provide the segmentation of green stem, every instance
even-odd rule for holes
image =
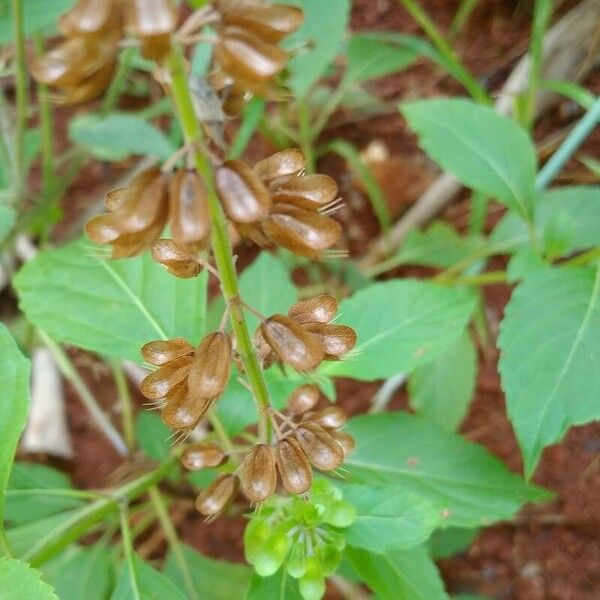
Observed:
[[[298,102],[299,141],[301,149],[306,159],[306,169],[307,173],[314,173],[315,169],[315,158],[313,150],[314,136],[310,122],[310,115],[308,107],[306,103]]]
[[[459,285],[486,285],[498,283],[503,283],[507,281],[507,273],[504,271],[492,271],[470,276],[459,276],[448,278],[441,276],[434,277],[432,281],[439,284],[452,286]]]
[[[25,151],[24,144],[27,116],[27,75],[25,45],[23,10],[22,0],[12,0],[13,28],[16,68],[15,80],[16,90],[16,115],[15,136],[16,180],[18,187],[16,191],[18,204],[22,201],[25,188]]]
[[[261,440],[266,440],[269,434],[269,421],[267,413],[270,407],[270,401],[265,379],[245,318],[244,311],[240,302],[238,281],[228,229],[228,223],[216,192],[212,167],[203,154],[197,149],[195,155],[196,169],[203,179],[207,188],[207,197],[212,229],[212,247],[216,265],[221,279],[221,290],[230,310],[230,319],[237,343],[237,348],[250,384],[260,417],[259,428]],[[171,80],[172,95],[185,139],[188,144],[197,146],[202,138],[202,131],[197,119],[187,81],[184,60],[180,49],[175,46],[169,57],[168,64]]]
[[[600,97],[598,97],[590,108],[573,129],[558,149],[539,172],[535,182],[535,186],[537,190],[542,190],[546,188],[591,132],[600,121]]]
[[[193,580],[190,571],[189,566],[183,553],[180,541],[177,532],[163,500],[161,493],[157,487],[153,486],[149,491],[150,499],[169,545],[182,576],[189,598],[196,600],[197,596]]]
[[[462,0],[451,22],[449,30],[449,37],[450,41],[454,41],[458,37],[469,18],[471,14],[478,4],[479,0]]]
[[[127,454],[127,446],[119,433],[114,427],[108,418],[97,403],[93,395],[83,380],[60,345],[45,333],[38,329],[38,334],[46,347],[50,350],[62,374],[71,384],[75,389],[84,404],[95,420],[100,429],[113,445],[119,454],[123,455]]]
[[[121,410],[123,436],[130,452],[135,448],[135,434],[133,408],[132,400],[127,380],[121,362],[115,360],[111,362],[111,368],[117,391]]]
[[[99,113],[103,117],[113,110],[116,105],[123,90],[125,82],[134,55],[135,47],[129,47],[122,52],[119,58],[119,63],[116,74],[112,80],[110,85],[106,92]]]
[[[398,0],[420,26],[449,65],[454,69],[456,77],[463,85],[474,99],[481,104],[490,105],[491,101],[486,91],[476,80],[462,64],[454,51],[442,35],[426,13],[421,7],[417,0]]]
[[[593,248],[593,249],[578,255],[561,263],[561,267],[570,267],[583,266],[588,264],[600,258],[600,248]]]
[[[230,438],[221,421],[214,410],[215,409],[211,409],[208,414],[208,418],[217,436],[223,447],[226,451],[230,451],[234,448]]]
[[[477,191],[473,191],[471,198],[470,211],[468,229],[469,235],[474,236],[480,235],[484,229],[487,212],[489,201],[487,195]]]
[[[128,506],[122,505],[119,512],[122,543],[128,568],[131,574],[130,580],[131,584],[132,600],[142,600],[141,593],[139,589],[134,559],[135,555],[129,522],[127,507]]]

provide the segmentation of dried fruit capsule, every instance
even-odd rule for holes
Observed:
[[[231,501],[237,492],[239,487],[239,481],[237,477],[231,474],[221,474],[197,497],[195,505],[198,511],[202,514],[208,517],[214,517],[224,510]]]
[[[177,430],[191,430],[196,426],[213,404],[213,399],[193,398],[186,391],[185,395],[182,393],[175,399],[170,400],[160,413],[161,418],[166,425],[172,429]]]
[[[96,36],[105,32],[111,26],[118,26],[119,14],[114,0],[78,0],[72,8],[64,15],[60,18],[59,25],[60,32],[67,37],[72,37],[77,35],[86,36]]]
[[[312,480],[312,471],[306,456],[297,441],[294,438],[290,437],[279,441],[276,447],[276,457],[277,465],[284,487],[289,493],[296,494],[301,494],[307,491],[310,487]]]
[[[250,31],[237,27],[228,26],[222,30],[219,41],[214,47],[214,56],[216,61],[226,73],[237,79],[249,80],[264,83],[274,77],[285,67],[288,59],[288,53],[278,47],[262,40]]]
[[[351,328],[345,325],[314,323],[305,324],[306,329],[318,337],[324,350],[326,359],[331,360],[336,360],[351,350],[355,346],[357,339],[355,331]]]
[[[189,278],[197,276],[202,270],[202,265],[198,259],[197,254],[191,250],[189,246],[177,243],[173,240],[163,239],[159,239],[152,244],[151,249],[152,257],[156,262],[165,266],[169,273],[181,278]]]
[[[334,318],[338,308],[338,302],[334,297],[327,295],[320,295],[308,299],[302,300],[294,304],[288,311],[288,315],[300,323],[328,323]]]
[[[315,406],[319,399],[319,389],[316,385],[310,384],[304,384],[292,392],[289,397],[287,403],[287,407],[290,413],[298,415],[306,412],[310,410]]]
[[[161,366],[175,359],[183,356],[190,355],[194,352],[194,347],[182,338],[174,338],[176,339],[150,341],[141,348],[141,353],[145,361],[156,366]]]
[[[296,254],[314,259],[318,258],[321,253],[339,241],[342,232],[341,227],[335,220],[318,213],[287,204],[279,203],[274,206],[270,215],[262,224],[263,233],[276,244]]]
[[[188,377],[193,360],[191,356],[183,356],[170,362],[151,373],[141,382],[140,389],[143,395],[149,399],[156,400],[164,397],[170,389]]]
[[[181,461],[184,467],[190,470],[197,470],[208,467],[211,468],[219,466],[227,459],[227,455],[223,451],[219,445],[213,442],[203,442],[189,445],[182,454]]]
[[[268,191],[249,166],[245,162],[238,160],[231,160],[224,163],[215,173],[216,186],[226,213],[235,223],[252,223],[265,218],[269,213],[271,205],[271,199]]]
[[[317,338],[307,331],[300,325],[285,315],[274,315],[261,324],[261,331],[265,340],[281,360],[289,364],[299,371],[309,371],[315,369],[323,359],[323,350]]]
[[[191,368],[188,383],[190,394],[195,397],[208,398],[215,398],[221,395],[227,384],[230,376],[232,348],[230,336],[223,332],[215,332],[206,336],[201,342],[195,354],[195,358]]]
[[[260,444],[251,449],[244,459],[242,466],[240,478],[242,492],[250,501],[258,503],[263,501],[274,493],[277,481],[277,477],[275,463],[275,453],[273,447],[264,444]]]
[[[210,232],[210,223],[206,198],[206,190],[201,178],[195,170],[180,170],[171,178],[169,189],[170,211],[170,223],[173,239],[179,243],[186,244],[201,242]]]
[[[74,85],[61,88],[61,93],[57,99],[57,102],[72,104],[87,102],[95,99],[103,93],[112,79],[116,69],[117,63],[116,59],[111,58],[96,71],[83,79]]]
[[[318,425],[311,423],[308,423],[298,426],[295,432],[295,436],[302,449],[311,463],[319,469],[326,471],[336,469],[343,463],[344,457],[344,453],[342,448],[332,437],[328,432]]]
[[[315,423],[323,428],[332,429],[336,429],[342,427],[347,421],[347,414],[338,406],[329,406],[319,411],[311,414],[310,421],[311,423]]]
[[[286,179],[280,180],[270,187],[271,195],[274,202],[282,202],[297,206],[309,210],[317,210],[324,207],[330,203],[336,198],[338,191],[337,185],[333,179],[327,175],[317,174],[300,176],[293,176]]]
[[[222,21],[227,25],[233,25],[250,30],[267,42],[277,43],[287,35],[297,30],[303,22],[303,11],[297,7],[284,5],[252,5],[238,7],[234,5],[222,3]]]
[[[263,182],[267,183],[285,176],[297,175],[304,171],[306,164],[304,156],[300,150],[296,149],[288,149],[276,153],[268,157],[257,162],[254,167],[254,171]]]
[[[330,433],[333,438],[342,448],[345,456],[346,456],[353,452],[356,446],[356,443],[353,437],[349,434],[345,432],[341,431],[331,431]]]
[[[129,0],[126,3],[126,21],[127,29],[134,35],[140,37],[146,37],[166,34],[174,31],[176,24],[176,14],[172,3],[168,0]]]

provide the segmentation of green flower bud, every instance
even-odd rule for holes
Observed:
[[[246,559],[250,564],[254,564],[257,556],[262,550],[268,540],[272,535],[272,529],[267,522],[261,519],[253,518],[247,525],[244,532],[244,539],[245,555]]]
[[[320,562],[320,566],[323,573],[326,577],[332,575],[336,570],[341,560],[341,552],[335,545],[331,544],[319,545],[315,550],[316,555]]]
[[[307,566],[305,574],[299,579],[299,586],[300,592],[304,600],[319,600],[325,595],[325,582],[318,558],[315,556],[311,556],[306,559]]]
[[[353,506],[346,502],[342,501],[336,501],[330,505],[323,518],[324,522],[335,527],[344,528],[350,526],[356,519],[356,512]]]
[[[293,544],[290,554],[286,563],[286,569],[289,575],[295,578],[303,577],[307,569],[307,564],[306,549],[304,544],[298,541]]]
[[[255,556],[253,565],[257,574],[262,577],[267,577],[273,575],[281,566],[289,550],[290,544],[289,538],[283,533],[278,532],[269,537],[265,543]]]

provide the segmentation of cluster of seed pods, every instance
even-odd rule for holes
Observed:
[[[273,443],[259,443],[247,451],[235,471],[220,474],[197,498],[196,507],[206,517],[213,518],[224,510],[240,489],[248,500],[254,503],[262,503],[276,492],[279,477],[282,486],[289,494],[303,494],[309,490],[312,482],[312,466],[322,471],[331,471],[340,467],[346,455],[354,449],[354,441],[349,434],[337,431],[347,420],[345,413],[337,406],[329,406],[317,411],[312,411],[319,398],[318,387],[308,383],[294,391],[288,400],[287,415],[273,411],[271,415],[275,433]],[[230,458],[216,443],[209,442],[193,444],[187,447],[182,454],[182,465],[191,470],[220,466]]]
[[[35,59],[31,67],[32,74],[39,81],[45,83],[58,91],[58,100],[68,103],[76,103],[90,101],[103,93],[112,79],[117,64],[119,44],[125,32],[135,37],[139,42],[142,54],[148,58],[159,60],[169,51],[170,37],[176,26],[176,13],[171,0],[77,0],[72,9],[60,18],[59,29],[65,39],[46,53]]]

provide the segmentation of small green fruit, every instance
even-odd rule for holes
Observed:
[[[305,574],[307,567],[306,549],[304,544],[297,540],[293,545],[289,556],[286,563],[286,569],[289,575],[295,578],[301,577]]]
[[[265,520],[257,518],[253,518],[247,525],[244,532],[244,544],[246,560],[252,565],[255,561],[257,556],[262,550],[266,543],[273,534],[272,529]]]
[[[304,600],[320,600],[325,593],[325,582],[318,558],[313,556],[307,558],[306,563],[307,568],[305,573],[299,580],[299,590]]]
[[[341,560],[341,553],[335,545],[331,544],[325,544],[317,547],[315,550],[316,555],[319,560],[321,569],[325,576],[330,576],[335,572]]]
[[[346,502],[342,501],[337,501],[332,503],[323,517],[323,521],[335,527],[344,528],[350,526],[356,519],[356,512],[353,506]]]
[[[288,537],[283,533],[279,532],[272,535],[266,542],[256,556],[253,563],[256,573],[263,577],[267,577],[273,575],[281,566],[289,550],[290,543]]]

